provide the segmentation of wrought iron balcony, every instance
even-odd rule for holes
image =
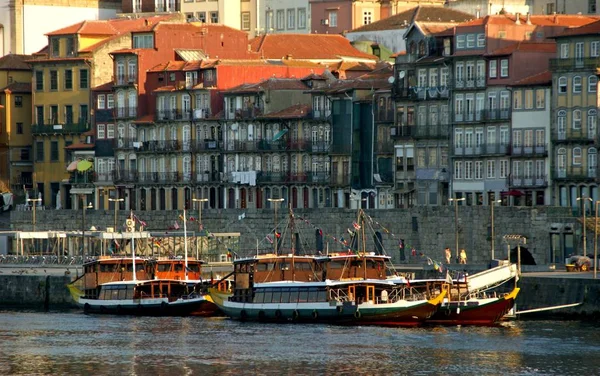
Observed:
[[[569,181],[592,182],[596,180],[597,174],[596,168],[592,169],[588,169],[587,171],[582,168],[572,168],[568,169],[556,169],[552,171],[552,180]]]
[[[182,151],[182,145],[181,141],[175,140],[159,140],[155,141],[150,141],[138,142],[134,143],[137,152],[142,153],[166,153],[173,152]],[[189,143],[188,146],[191,150],[191,146]]]
[[[467,77],[469,78],[464,77],[460,79],[453,79],[454,85],[454,89],[459,90],[471,90],[477,88],[486,88],[486,79],[485,75],[480,77]]]
[[[596,57],[588,57],[584,58],[577,58],[559,59],[561,58],[550,59],[550,69],[553,70],[594,70],[598,67],[600,67],[600,58]]]
[[[69,182],[73,184],[90,184],[95,182],[96,180],[94,171],[90,170],[82,172],[78,171],[76,171],[71,173],[69,177]]]
[[[142,173],[137,173],[139,183],[156,183],[161,184],[170,183],[174,183],[183,181],[183,175],[177,172],[146,172]],[[192,182],[192,176],[190,173],[187,177],[187,181]]]
[[[514,188],[542,188],[548,186],[548,180],[546,175],[526,176],[524,174],[516,175],[512,175],[508,179],[509,183],[509,187]]]
[[[427,124],[423,125],[419,124],[415,128],[414,138],[421,138],[426,139],[424,138],[435,139],[445,139],[449,137],[449,125],[431,124]]]
[[[516,157],[544,157],[548,156],[548,149],[546,144],[542,145],[528,146],[512,146],[511,151],[511,156]]]
[[[450,95],[450,89],[446,86],[428,87],[430,86],[418,87],[414,86],[412,87],[399,87],[394,89],[393,93],[395,98],[398,99],[415,100],[413,101],[423,100],[448,99]]]
[[[197,173],[191,177],[195,178],[194,179],[194,183],[219,183],[223,181],[223,173],[216,171],[215,172],[211,172]]]
[[[171,110],[158,110],[155,114],[155,120],[159,122],[162,121],[172,121],[177,120],[188,121],[192,119],[192,110],[169,109]]]
[[[589,143],[595,142],[597,137],[594,133],[590,133],[587,129],[582,128],[580,129],[569,129],[562,131],[553,131],[551,135],[553,141],[571,141]]]
[[[137,74],[133,73],[134,74],[124,75],[118,75],[115,77],[114,84],[116,86],[126,86],[135,84],[137,81]]]
[[[375,112],[375,122],[379,122],[392,123],[394,122],[394,111],[393,109],[383,108],[377,108]]]
[[[467,147],[465,146],[455,146],[453,150],[454,150],[454,156],[459,156],[463,157],[468,156],[499,155],[508,155],[510,151],[510,145],[506,144],[492,143],[485,143],[477,146],[473,145]]]
[[[417,126],[399,126],[391,127],[390,130],[390,134],[392,138],[400,139],[403,138],[410,138],[414,136],[416,127]]]
[[[119,106],[117,107],[116,108],[116,118],[133,118],[137,117],[137,107],[133,106]]]
[[[192,149],[192,151],[196,152],[201,151],[218,151],[222,149],[223,147],[223,143],[219,141],[215,140],[206,139],[204,140],[198,140],[194,141],[191,143]]]
[[[89,124],[87,123],[87,119],[81,119],[80,122],[72,124],[50,124],[46,125],[42,124],[32,124],[32,134],[36,135],[47,134],[75,134],[82,133],[89,130]]]
[[[138,174],[136,170],[117,170],[113,171],[113,181],[116,183],[125,183],[123,182],[131,183],[135,183],[137,180],[137,176]]]

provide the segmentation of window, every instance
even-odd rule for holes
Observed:
[[[596,0],[588,0],[588,14],[595,14],[596,12]]]
[[[109,139],[114,139],[114,135],[115,131],[114,124],[107,124],[107,131],[106,138]]]
[[[475,164],[474,174],[474,178],[477,180],[482,180],[483,178],[483,162],[481,161],[476,161]]]
[[[22,107],[23,103],[23,97],[19,95],[15,95],[14,99],[14,103],[15,107]]]
[[[499,163],[499,177],[500,179],[504,179],[507,178],[508,174],[508,160],[500,160]]]
[[[469,34],[467,35],[466,44],[467,48],[474,48],[475,46],[475,35],[473,34]]]
[[[443,67],[440,71],[440,86],[443,88],[447,87],[448,85],[449,72],[449,68],[447,67]]]
[[[134,34],[133,37],[133,48],[143,48],[147,49],[154,48],[154,38],[153,34]]]
[[[298,29],[305,29],[306,27],[306,9],[304,8],[299,8],[297,14],[298,20],[297,25]]]
[[[581,129],[581,110],[577,110],[579,109],[573,111],[573,123],[572,125],[573,129]]]
[[[86,89],[89,87],[88,70],[86,69],[80,69],[79,72],[79,88],[82,89]]]
[[[206,12],[204,11],[200,11],[202,12],[197,12],[197,18],[199,22],[206,23]],[[242,14],[242,18],[243,20],[243,16]]]
[[[107,104],[106,108],[109,109],[115,108],[114,107],[114,95],[112,94],[107,94]]]
[[[536,92],[536,109],[544,109],[545,107],[545,89],[537,89]]]
[[[50,71],[50,90],[54,90],[54,91],[58,90],[58,72],[54,70]]]
[[[573,93],[581,93],[582,85],[582,80],[580,76],[576,76],[574,77],[573,78]]]
[[[17,122],[16,125],[16,130],[17,134],[23,134],[23,123],[21,122]]]
[[[560,58],[563,59],[567,59],[569,56],[569,45],[565,43],[564,43],[560,45]]]
[[[598,80],[597,76],[593,75],[592,75],[588,77],[588,93],[595,93],[597,90],[597,86]]]
[[[43,161],[44,161],[44,142],[42,141],[37,141],[36,144],[36,161],[40,162]]]
[[[500,76],[504,78],[504,77],[508,77],[509,73],[508,66],[508,59],[502,59],[500,62]]]
[[[567,93],[567,78],[565,77],[559,77],[558,82],[558,93],[561,94]]]
[[[79,124],[87,124],[88,118],[88,105],[86,104],[81,104],[79,108]]]
[[[58,151],[58,141],[52,141],[50,147],[51,145],[51,148],[50,161],[55,162],[59,160]]]
[[[457,36],[456,45],[456,49],[464,49],[465,47],[465,35],[459,35]]]
[[[372,21],[372,11],[370,10],[367,10],[363,11],[363,25],[366,25],[371,23]]]
[[[219,18],[218,13],[217,11],[213,11],[211,12],[210,13],[210,19],[211,23],[215,24],[219,22]]]
[[[582,151],[580,147],[574,147],[572,153],[572,161],[573,165],[581,165],[582,161]]]
[[[526,89],[525,92],[525,109],[532,109],[533,107],[533,90],[531,89]]]
[[[36,107],[36,120],[38,125],[43,125],[44,123],[44,107],[39,105],[37,106]]]
[[[489,78],[496,78],[497,76],[497,61],[495,60],[490,60],[489,63]]]
[[[73,80],[72,74],[72,70],[68,69],[66,70],[65,71],[65,75],[64,84],[65,90],[72,90],[73,86],[72,78]]]
[[[66,124],[73,124],[73,109],[72,105],[65,105],[65,115],[64,113],[65,118],[65,120],[64,118]]]
[[[489,179],[494,179],[495,177],[495,160],[488,160],[487,163],[487,172],[486,177]]]
[[[477,46],[478,48],[482,48],[485,47],[485,34],[477,34]]]
[[[464,164],[465,168],[464,169],[464,178],[467,179],[473,179],[473,162],[471,161],[466,161]]]
[[[106,137],[105,128],[106,130],[106,125],[104,124],[98,124],[97,127],[97,135],[98,139],[103,139]]]
[[[279,30],[284,30],[285,28],[285,11],[283,10],[277,10],[276,15],[276,29]]]
[[[250,30],[250,22],[251,24],[250,16],[250,12],[242,12],[241,15],[241,29],[244,30]]]
[[[265,29],[267,33],[273,30],[274,24],[273,17],[274,19],[273,11],[267,11],[265,15]]]
[[[97,109],[105,109],[106,105],[105,103],[106,99],[106,96],[103,94],[99,94],[97,98]]]
[[[453,178],[457,180],[463,179],[463,162],[461,161],[455,161],[454,168],[454,176]]]
[[[590,45],[590,56],[592,57],[596,57],[600,56],[599,51],[599,49],[600,41],[592,41]]]
[[[296,13],[295,9],[288,9],[287,12],[287,28],[288,30],[292,30],[295,29]]]
[[[43,91],[44,89],[44,78],[43,71],[36,71],[35,74],[36,80],[35,78],[36,86],[36,91]]]
[[[51,38],[51,56],[54,57],[58,57],[59,55],[59,50],[60,42],[59,38],[58,38],[54,37],[56,38]]]
[[[331,27],[337,27],[337,11],[330,11],[328,14],[328,25]]]
[[[513,108],[516,110],[522,109],[522,91],[520,90],[515,90],[513,93]]]

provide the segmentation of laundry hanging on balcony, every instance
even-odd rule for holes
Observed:
[[[89,161],[85,160],[81,160],[77,165],[77,170],[81,172],[83,172],[89,170],[93,165],[93,163]]]

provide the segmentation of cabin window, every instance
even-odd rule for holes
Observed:
[[[254,297],[253,302],[256,303],[263,303],[264,295],[263,291],[256,291]]]
[[[283,303],[289,303],[290,301],[290,290],[286,288],[281,290],[281,298],[280,302]]]
[[[118,298],[119,300],[123,300],[126,299],[127,292],[126,287],[125,287],[118,289]]]
[[[183,271],[184,265],[182,264],[175,264],[174,266],[174,270],[177,272],[179,272]]]
[[[318,300],[318,291],[316,288],[312,288],[309,290],[308,297],[308,302],[317,302]]]
[[[279,289],[277,289],[273,291],[272,298],[272,302],[275,303],[280,303],[281,299],[281,290]]]
[[[270,303],[272,300],[273,294],[271,289],[265,289],[264,296],[264,303]]]
[[[306,290],[302,290],[300,291],[299,292],[299,298],[298,302],[301,303],[307,302],[308,300],[308,291]]]
[[[299,290],[297,289],[292,288],[290,291],[289,296],[289,302],[292,303],[296,303],[298,302]]]
[[[327,291],[325,290],[319,290],[317,294],[317,301],[324,302],[328,301],[327,300]]]

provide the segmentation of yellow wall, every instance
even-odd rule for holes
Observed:
[[[89,36],[85,35],[87,36],[80,36],[79,39],[79,43],[78,47],[80,51],[81,50],[98,43],[108,38],[108,36]]]

